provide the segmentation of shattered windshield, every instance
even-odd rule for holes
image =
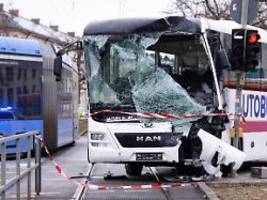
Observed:
[[[201,35],[149,33],[138,34],[116,35],[93,35],[84,37],[85,58],[88,70],[90,109],[90,113],[100,112],[106,109],[117,111],[122,111],[142,113],[161,113],[177,115],[207,113],[213,103],[213,80],[209,62],[202,43]],[[197,119],[183,118],[185,119],[170,119],[174,123],[179,124]],[[110,114],[104,114],[100,117],[96,117],[95,120],[106,121],[110,118]],[[166,119],[152,119],[159,121],[163,121]]]

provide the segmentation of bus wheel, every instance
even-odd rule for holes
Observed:
[[[136,163],[128,163],[124,165],[126,166],[125,167],[127,175],[132,176],[140,176],[142,171],[143,165]]]

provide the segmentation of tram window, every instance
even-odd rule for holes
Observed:
[[[12,112],[4,111],[0,111],[0,121],[2,119],[7,120],[8,119],[12,119],[10,120],[14,119],[14,116]]]
[[[28,94],[28,91],[27,86],[24,85],[23,87],[23,91],[24,95]]]
[[[6,78],[7,82],[9,82],[13,81],[14,76],[14,72],[13,68],[8,68],[10,67],[6,68]]]
[[[27,69],[24,69],[24,80],[27,80]]]
[[[9,88],[7,92],[7,95],[8,99],[7,97],[8,105],[8,106],[12,106],[13,104],[14,97],[13,88]]]
[[[32,69],[32,78],[35,79],[36,77],[36,69]]]
[[[22,75],[22,70],[23,69],[19,68],[18,69],[17,79],[20,80]]]
[[[35,93],[36,91],[36,85],[32,85],[32,93]]]
[[[65,92],[68,92],[68,80],[66,78],[65,83]]]
[[[42,107],[41,102],[41,90],[40,92],[41,84],[40,78],[41,72],[41,63],[37,62],[22,62],[18,61],[18,66],[6,67],[1,69],[3,76],[5,85],[1,84],[1,78],[0,81],[0,106],[4,107],[9,106],[15,109],[11,112],[15,115],[16,119],[39,119],[41,116],[41,111]]]
[[[0,105],[3,105],[4,101],[4,94],[3,89],[0,89]]]
[[[1,69],[0,70],[0,85],[4,83],[4,76]]]
[[[22,94],[21,89],[20,87],[17,87],[17,95],[21,95]]]

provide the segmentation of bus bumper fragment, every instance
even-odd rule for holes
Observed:
[[[233,164],[233,168],[234,170],[238,170],[241,166],[244,161],[246,156],[244,152],[241,151],[220,139],[210,134],[202,129],[200,129],[198,133],[198,135],[200,138],[202,143],[202,147],[203,147],[201,152],[200,159],[204,168],[207,173],[214,176],[219,178],[222,174],[220,170],[220,166],[223,165],[228,166],[229,164]]]

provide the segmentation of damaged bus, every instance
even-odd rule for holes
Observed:
[[[124,163],[127,175],[140,175],[144,166],[172,165],[181,170],[188,167],[194,167],[207,174],[217,176],[221,176],[221,167],[232,165],[236,171],[246,159],[246,149],[232,147],[230,140],[230,130],[233,126],[233,120],[224,113],[232,106],[225,101],[225,93],[229,98],[234,97],[232,89],[226,88],[230,80],[226,74],[231,74],[227,57],[227,48],[223,46],[228,42],[222,37],[231,38],[228,30],[219,30],[225,28],[215,21],[199,19],[191,19],[175,16],[167,16],[163,17],[115,19],[90,23],[84,30],[83,45],[88,76],[90,108],[88,140],[88,162],[93,163]]]

